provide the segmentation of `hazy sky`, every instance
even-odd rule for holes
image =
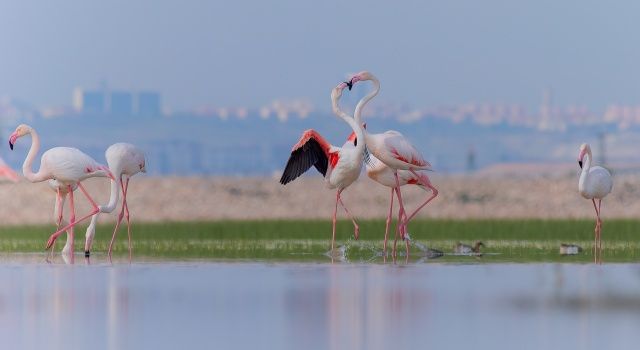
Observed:
[[[167,105],[176,108],[205,104],[258,106],[278,97],[310,97],[316,105],[329,107],[329,91],[346,73],[367,69],[379,76],[384,86],[380,99],[420,106],[466,102],[493,102],[522,103],[529,107],[538,106],[544,87],[551,87],[559,104],[584,104],[600,110],[609,103],[640,104],[640,1],[537,0],[533,1],[500,0],[332,1],[279,0],[181,1],[171,0],[50,1],[0,0],[0,94],[21,98],[38,105],[69,104],[73,86],[96,86],[104,78],[113,87],[160,90]]]

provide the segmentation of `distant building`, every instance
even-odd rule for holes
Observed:
[[[76,88],[74,92],[73,101],[73,105],[75,110],[86,114],[104,114],[106,111],[106,95],[104,91],[96,90],[87,90],[80,88]]]
[[[153,116],[157,116],[161,115],[161,98],[159,93],[155,92],[148,92],[138,92],[137,99],[137,115],[146,117]]]
[[[110,114],[116,116],[130,116],[134,114],[133,98],[133,94],[129,92],[121,91],[113,91],[110,95]]]
[[[122,90],[109,92],[106,86],[101,89],[93,90],[89,90],[81,88],[76,88],[73,93],[73,106],[75,111],[84,115],[110,115],[116,117],[125,117],[136,116],[154,117],[162,114],[161,101],[161,97],[159,93],[151,91],[145,91],[137,93]]]

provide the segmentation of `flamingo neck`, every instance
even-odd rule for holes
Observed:
[[[583,159],[584,159],[583,168],[582,168],[580,177],[579,182],[579,190],[582,191],[585,189],[586,182],[588,178],[592,160],[592,155],[590,150],[588,150]]]
[[[346,113],[340,109],[337,97],[332,97],[332,107],[334,114],[335,114],[346,122],[352,129],[356,136],[359,141],[355,147],[356,151],[360,154],[364,154],[364,146],[365,148],[364,135],[362,125],[358,123],[350,116]]]
[[[362,125],[361,117],[362,111],[366,104],[378,94],[380,90],[380,83],[378,79],[373,76],[371,80],[374,86],[374,90],[360,100],[356,106],[354,114],[354,119],[358,125]],[[365,137],[368,133],[365,129],[364,131]]]
[[[39,137],[37,133],[33,128],[29,132],[31,136],[32,141],[30,149],[27,155],[23,164],[23,175],[31,182],[39,182],[49,179],[41,170],[36,173],[33,172],[32,168],[32,164],[36,156],[39,151],[40,145],[40,141]]]
[[[111,186],[109,202],[105,205],[99,206],[100,212],[105,213],[111,213],[115,208],[117,204],[119,196],[119,188],[121,181],[121,176],[116,179],[118,180],[110,179]],[[117,172],[113,175],[117,176]]]

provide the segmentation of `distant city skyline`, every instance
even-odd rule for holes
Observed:
[[[328,110],[329,90],[349,72],[368,69],[380,77],[383,88],[377,101],[409,105],[415,108],[472,103],[498,103],[519,105],[534,111],[540,104],[542,90],[552,88],[556,105],[585,106],[601,116],[610,105],[640,106],[640,46],[635,46],[640,3],[629,0],[615,3],[571,0],[566,1],[506,2],[501,0],[436,2],[432,1],[409,1],[400,3],[366,1],[303,3],[293,0],[284,0],[276,3],[241,0],[233,2],[148,0],[132,2],[121,0],[107,2],[76,0],[37,3],[0,0],[0,46],[3,52],[0,62],[0,96],[9,96],[31,102],[36,106],[60,106],[70,99],[69,93],[77,86],[90,87],[103,80],[123,90],[153,90],[162,94],[164,104],[178,111],[194,106],[244,106],[257,109],[276,99],[307,99],[319,109]]]

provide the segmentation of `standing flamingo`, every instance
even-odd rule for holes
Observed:
[[[383,252],[386,257],[389,226],[390,226],[393,208],[394,194],[396,187],[396,183],[393,170],[374,156],[367,152],[365,159],[366,170],[368,177],[382,185],[390,188],[390,205],[386,221],[385,232],[383,247]],[[410,215],[411,218],[438,195],[437,189],[431,184],[430,180],[425,171],[417,171],[418,176],[407,170],[398,170],[398,174],[400,186],[411,184],[416,185],[423,189],[431,192],[431,196]],[[371,99],[377,95],[377,90],[374,90],[368,95],[362,98],[356,107],[354,114],[356,119],[361,119],[360,115],[364,107]],[[353,140],[356,136],[353,131],[347,140]],[[366,124],[363,124],[363,129],[366,129]],[[394,240],[394,252],[396,242]],[[337,102],[333,105],[337,105]]]
[[[32,138],[31,146],[23,165],[23,175],[31,182],[40,182],[53,179],[59,182],[58,186],[67,186],[70,202],[71,213],[69,223],[52,234],[47,243],[46,248],[51,247],[59,235],[66,230],[70,230],[70,235],[71,254],[73,254],[73,242],[74,238],[73,227],[79,222],[97,213],[99,208],[81,183],[82,180],[92,177],[108,177],[114,180],[108,168],[98,163],[90,157],[76,148],[64,147],[55,147],[48,150],[41,155],[41,163],[38,172],[34,173],[32,169],[32,164],[40,147],[40,139],[35,129],[25,124],[20,124],[10,136],[9,145],[12,150],[17,139],[26,135],[30,134]],[[76,221],[73,191],[75,184],[79,187],[94,209],[87,215]]]
[[[333,189],[337,188],[336,201],[332,222],[332,236],[331,249],[333,253],[335,241],[337,208],[339,203],[353,222],[355,239],[359,238],[359,227],[355,219],[344,204],[341,198],[342,191],[357,180],[361,172],[365,149],[364,142],[357,142],[363,139],[363,131],[360,125],[352,118],[341,111],[337,105],[337,101],[341,95],[344,88],[348,86],[347,83],[342,83],[333,89],[331,94],[333,111],[351,127],[356,136],[352,141],[347,141],[341,148],[330,144],[313,129],[305,131],[299,141],[294,146],[280,181],[284,185],[294,180],[313,166],[323,175],[328,188]]]
[[[95,227],[99,213],[103,213],[110,213],[115,209],[118,199],[119,185],[122,191],[122,207],[117,219],[108,250],[109,258],[112,254],[112,249],[119,226],[124,216],[126,218],[129,244],[129,258],[131,261],[132,253],[130,223],[130,218],[128,206],[126,199],[129,182],[131,177],[140,172],[146,173],[145,156],[144,152],[136,146],[129,143],[117,143],[112,145],[106,150],[105,155],[108,166],[116,181],[111,183],[111,193],[109,203],[104,206],[99,206],[99,211],[100,212],[92,217],[91,222],[86,232],[85,253],[86,258],[90,256],[90,251],[95,233]]]
[[[368,151],[372,154],[393,171],[396,187],[395,191],[398,197],[400,210],[399,208],[398,230],[404,241],[406,234],[406,227],[409,222],[417,212],[414,212],[410,217],[402,218],[405,212],[400,187],[400,182],[398,174],[398,170],[406,170],[415,176],[417,183],[429,188],[432,187],[430,183],[426,183],[417,171],[424,170],[431,170],[431,166],[408,140],[399,132],[390,130],[380,134],[371,134],[365,129],[363,132]],[[370,80],[374,85],[374,91],[367,96],[367,99],[360,100],[359,105],[367,102],[372,98],[376,96],[380,89],[380,82],[374,75],[367,71],[363,71],[353,76],[347,85],[351,86],[357,82]],[[354,117],[358,125],[361,125],[361,113],[357,113]],[[409,253],[409,242],[405,239],[407,257]]]
[[[584,143],[580,146],[580,150],[578,158],[578,163],[581,169],[578,187],[581,195],[587,199],[591,199],[596,213],[596,222],[594,238],[594,252],[595,262],[601,262],[602,256],[602,252],[601,229],[602,225],[601,215],[601,200],[611,192],[613,184],[612,176],[608,170],[600,166],[592,166],[592,153],[589,144]],[[596,206],[596,199],[599,201]]]

